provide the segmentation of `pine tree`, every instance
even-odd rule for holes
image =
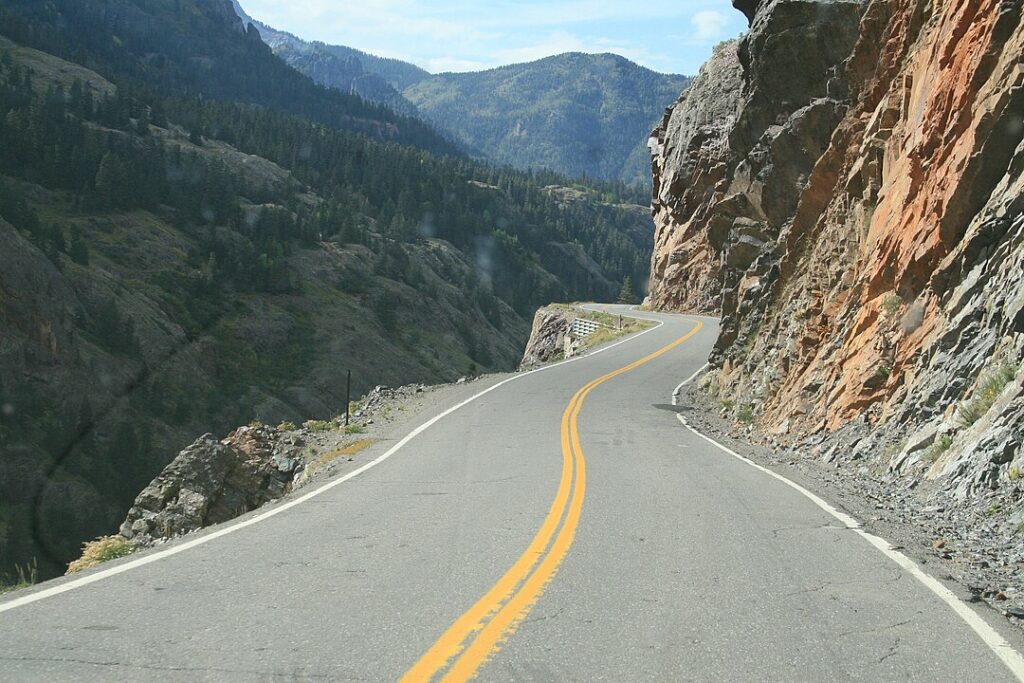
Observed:
[[[617,302],[621,304],[634,304],[638,301],[634,290],[631,276],[627,275],[623,282],[622,288],[618,296]]]

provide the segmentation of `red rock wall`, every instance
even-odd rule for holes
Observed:
[[[964,444],[932,467],[934,473],[968,455],[969,436],[984,426],[964,425],[956,414],[978,394],[995,366],[1019,368],[1024,348],[1024,144],[1024,21],[1019,0],[871,0],[862,7],[856,44],[839,69],[827,76],[828,95],[844,108],[822,152],[796,182],[779,186],[793,189],[794,209],[771,212],[737,187],[752,178],[744,148],[733,147],[723,170],[706,155],[694,165],[722,173],[691,215],[730,216],[733,230],[717,249],[712,223],[681,222],[670,208],[688,202],[701,183],[666,193],[665,174],[656,153],[655,172],[663,174],[654,205],[658,231],[650,303],[667,309],[723,310],[723,331],[714,360],[717,387],[739,405],[751,406],[765,430],[793,437],[838,429],[855,421],[884,426],[906,462],[907,435],[929,426]],[[766,225],[758,254],[736,257],[737,229],[744,219]],[[792,165],[793,149],[807,141],[792,135],[773,138],[761,167]],[[744,110],[754,106],[750,92],[771,87],[771,65],[756,74],[744,63]],[[668,254],[687,254],[689,271],[684,278],[665,265]],[[758,32],[758,22],[788,2],[761,3],[751,31]],[[686,147],[688,141],[660,139],[660,149]],[[993,409],[1013,402],[1014,382]],[[808,106],[819,106],[822,100],[808,92]],[[773,136],[777,126],[764,129],[762,140]],[[828,125],[811,129],[818,137]],[[1019,441],[1011,458],[1021,457]],[[753,120],[770,120],[763,111]]]

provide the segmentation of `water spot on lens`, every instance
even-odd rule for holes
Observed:
[[[12,416],[15,412],[15,408],[13,404],[9,403],[4,403],[1,409],[4,416]]]

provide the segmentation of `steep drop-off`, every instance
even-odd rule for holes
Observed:
[[[227,0],[133,0],[37,3],[0,2],[0,35],[0,585],[20,566],[37,564],[42,577],[61,572],[85,539],[114,530],[140,489],[195,435],[261,419],[273,422],[335,415],[345,403],[346,372],[351,368],[356,393],[378,384],[449,380],[477,370],[515,367],[534,306],[553,298],[612,297],[625,277],[645,278],[651,219],[612,191],[558,189],[568,181],[549,174],[532,176],[426,150],[448,147],[432,130],[354,97],[320,88],[276,58],[252,31],[244,31]],[[293,95],[288,108],[277,106],[285,91]]]
[[[713,358],[712,388],[732,410],[751,416],[779,441],[831,440],[870,471],[931,480],[956,499],[977,501],[997,491],[1017,510],[1024,462],[1024,398],[1020,377],[1024,337],[1024,24],[1021,3],[1004,0],[884,0],[856,1],[764,0],[735,3],[752,20],[748,36],[721,48],[653,134],[656,239],[649,304],[668,309],[722,313],[723,331]]]

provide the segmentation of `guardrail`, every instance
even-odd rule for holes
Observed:
[[[592,334],[605,325],[599,322],[592,320],[578,317],[573,320],[571,327],[571,335],[577,338],[582,338]]]

